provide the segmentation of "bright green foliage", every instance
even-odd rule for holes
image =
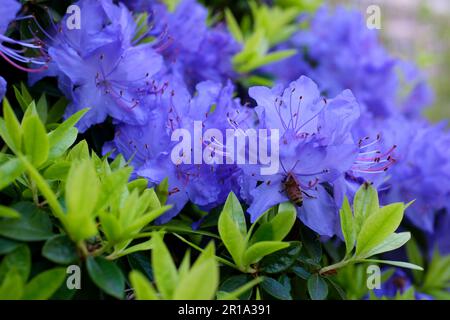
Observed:
[[[137,299],[142,300],[170,299],[179,300],[209,300],[214,298],[218,286],[219,276],[218,264],[215,257],[215,248],[213,243],[210,243],[194,263],[190,267],[189,262],[189,250],[186,254],[185,258],[178,269],[177,269],[168,249],[164,243],[161,234],[157,233],[152,238],[154,242],[152,253],[152,266],[154,271],[155,285],[151,283],[139,271],[133,270],[130,274],[130,280]]]

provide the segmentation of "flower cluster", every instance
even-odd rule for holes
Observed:
[[[234,94],[246,92],[241,83],[236,86],[237,73],[233,70],[232,57],[242,49],[223,24],[211,24],[207,9],[194,0],[184,0],[168,5],[159,1],[144,1],[80,0],[74,4],[80,8],[79,29],[70,25],[70,13],[46,30],[37,24],[40,33],[46,37],[45,45],[38,39],[18,42],[3,35],[21,7],[15,0],[8,0],[9,4],[0,8],[3,18],[0,28],[0,55],[23,70],[32,71],[29,81],[33,84],[45,77],[57,77],[59,88],[70,102],[66,110],[67,117],[84,108],[91,108],[77,125],[81,132],[111,117],[115,128],[115,139],[104,146],[104,152],[114,156],[121,154],[135,167],[134,177],[146,177],[152,187],[168,179],[168,203],[174,207],[159,220],[165,223],[179,213],[189,202],[206,210],[222,205],[231,190],[248,205],[248,211],[253,221],[274,205],[287,201],[296,203],[299,220],[322,236],[340,235],[338,212],[346,195],[351,200],[361,184],[367,180],[376,186],[384,203],[416,200],[407,213],[410,221],[427,232],[433,232],[436,214],[450,206],[450,135],[443,124],[433,126],[420,117],[421,111],[432,102],[432,94],[423,76],[416,67],[391,56],[381,44],[376,31],[367,29],[361,13],[339,7],[334,11],[324,6],[309,19],[309,26],[279,45],[281,49],[297,49],[297,55],[257,70],[261,74],[272,74],[276,84],[273,88],[257,86],[248,89],[249,103],[244,104]],[[269,150],[272,154],[279,145],[279,166],[274,174],[261,174],[267,163],[259,159],[251,163],[234,163],[223,141],[229,129],[235,130],[248,143],[259,130],[274,130],[280,134],[259,139],[265,142],[276,140]],[[41,53],[36,57],[26,57],[18,50],[4,44],[15,44]],[[208,159],[205,164],[191,160],[199,155]],[[5,81],[0,77],[0,97],[4,95]],[[197,136],[195,129],[200,122],[203,135]],[[253,157],[249,150],[244,150],[244,159]],[[401,90],[406,84],[410,89],[406,96]],[[180,140],[190,147],[180,149]],[[28,64],[27,68],[16,63]]]
[[[432,103],[433,95],[424,77],[413,64],[402,61],[391,56],[381,44],[376,30],[370,30],[366,27],[364,18],[359,12],[340,7],[334,10],[324,6],[309,19],[310,27],[299,32],[280,46],[298,49],[298,54],[288,59],[264,68],[262,72],[270,73],[278,83],[288,83],[303,74],[317,82],[322,93],[326,96],[332,97],[343,90],[348,89],[352,91],[361,107],[361,116],[352,129],[354,139],[359,139],[359,156],[352,169],[346,172],[344,177],[335,182],[335,193],[347,194],[351,200],[355,191],[363,181],[370,181],[377,187],[384,202],[405,201],[416,200],[408,211],[408,217],[417,227],[433,233],[436,214],[442,209],[448,208],[448,200],[450,196],[449,172],[450,164],[450,136],[443,124],[434,125],[427,122],[421,115],[421,111]],[[406,94],[401,89],[405,87],[411,88]],[[385,172],[389,167],[393,169]]]

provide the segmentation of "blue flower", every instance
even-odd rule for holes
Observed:
[[[0,76],[0,101],[3,100],[4,95],[5,97],[7,84],[4,78]]]
[[[133,39],[137,28],[131,13],[124,5],[115,6],[110,0],[92,1],[81,0],[78,4],[82,11],[82,28],[70,30],[66,25],[66,16],[57,28],[55,36],[49,35],[51,41],[48,51],[52,61],[47,75],[58,76],[60,88],[71,102],[66,111],[66,117],[86,107],[91,109],[77,125],[82,132],[94,124],[103,122],[109,115],[116,121],[141,125],[145,123],[149,113],[147,109],[152,108],[146,103],[150,96],[153,76],[159,72],[163,64],[162,57],[156,53],[151,44],[135,45]]]
[[[412,288],[412,283],[409,275],[402,270],[396,268],[394,273],[387,281],[382,284],[380,289],[374,289],[373,291],[375,295],[379,298],[385,297],[386,298],[395,298],[398,294],[402,295],[407,291]],[[423,293],[419,292],[415,292],[415,300],[433,300],[433,297]]]
[[[48,57],[47,57],[43,48],[43,44],[40,39],[36,38],[19,41],[11,38],[5,35],[9,25],[15,20],[20,18],[15,18],[21,8],[21,4],[15,0],[4,0],[0,8],[0,14],[1,18],[0,27],[0,57],[1,57],[10,64],[18,69],[26,72],[35,73],[41,72],[47,69]],[[36,54],[36,57],[29,56],[25,56],[24,52],[28,50],[34,50]]]
[[[388,117],[402,111],[409,116],[418,116],[423,108],[430,105],[432,101],[431,89],[427,86],[425,77],[413,66],[391,57],[381,44],[376,30],[371,30],[366,27],[365,18],[360,12],[340,7],[333,10],[324,6],[312,17],[309,28],[296,34],[286,43],[282,44],[283,48],[298,48],[299,54],[268,67],[264,70],[274,74],[276,81],[286,84],[304,74],[316,81],[324,95],[331,97],[346,89],[351,89],[364,111],[368,111],[378,117]],[[412,89],[405,97],[400,97],[401,80]],[[398,73],[402,74],[403,79],[399,78]]]
[[[202,129],[215,128],[222,131],[238,123],[238,119],[248,120],[245,115],[248,110],[241,106],[238,100],[233,99],[234,87],[229,83],[225,86],[209,81],[198,84],[196,94],[192,97],[183,82],[179,82],[175,76],[164,79],[155,84],[153,100],[150,104],[154,106],[149,112],[149,116],[145,125],[140,126],[124,124],[117,126],[115,140],[105,148],[105,152],[119,152],[135,166],[135,176],[140,176],[148,179],[151,186],[161,183],[164,179],[168,177],[169,191],[168,204],[174,205],[172,209],[157,221],[164,224],[179,213],[189,201],[203,209],[209,209],[222,205],[230,191],[239,192],[239,186],[238,182],[240,170],[237,166],[215,164],[175,163],[171,156],[172,150],[179,141],[171,141],[172,133],[177,129],[186,129],[195,140],[193,129],[195,121],[200,121],[203,125]],[[201,136],[198,144],[203,150],[214,147],[215,140],[204,140]],[[188,150],[189,154],[193,157],[193,150]],[[195,145],[194,139],[191,144]]]
[[[435,218],[438,211],[447,208],[449,204],[448,200],[450,196],[450,134],[446,129],[446,123],[433,125],[423,121],[404,120],[391,121],[390,132],[386,131],[385,137],[396,141],[398,148],[395,154],[397,163],[392,168],[388,182],[390,188],[382,194],[382,200],[386,203],[398,201],[406,202],[416,200],[406,212],[408,218],[419,228],[428,232],[434,232]]]
[[[293,174],[302,191],[303,197],[303,205],[297,208],[299,218],[309,227],[320,234],[326,236],[333,236],[337,230],[337,206],[327,187],[351,168],[356,159],[358,148],[352,137],[351,128],[359,116],[359,107],[350,91],[345,91],[334,99],[326,100],[321,96],[317,86],[311,79],[303,76],[283,90],[280,86],[272,89],[261,87],[250,88],[250,96],[257,101],[256,111],[259,116],[261,127],[269,129],[278,129],[280,133],[280,167],[277,173],[273,175],[262,175],[259,170],[261,166],[247,165],[243,166],[246,179],[250,181],[245,183],[250,198],[248,211],[251,215],[253,221],[272,206],[290,200],[286,192],[284,182],[289,173]]]
[[[231,63],[233,55],[239,51],[240,46],[222,24],[210,28],[207,24],[208,13],[206,8],[194,0],[183,0],[178,3],[174,12],[170,12],[166,6],[156,3],[152,5],[150,10],[153,18],[152,22],[154,26],[150,34],[158,39],[157,49],[164,57],[169,72],[177,76],[185,82],[191,92],[195,91],[196,84],[208,80],[225,84],[228,79],[235,76]]]

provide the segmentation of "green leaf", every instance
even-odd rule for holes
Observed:
[[[25,287],[25,293],[22,299],[29,300],[42,300],[49,299],[58,289],[63,283],[66,277],[66,272],[65,268],[55,268],[43,272],[33,278]]]
[[[312,300],[325,300],[328,294],[328,286],[324,279],[317,274],[313,274],[307,281],[307,286],[309,294]]]
[[[161,204],[162,205],[166,203],[167,202],[168,194],[168,178],[165,178],[156,188],[156,193],[158,197]]]
[[[0,166],[0,177],[1,175],[0,184],[0,190],[4,188],[10,184],[21,175],[25,170],[25,168],[21,161],[18,159],[13,158]]]
[[[406,243],[406,251],[408,259],[408,261],[416,265],[423,266],[424,264],[424,260],[421,253],[417,243],[413,237],[411,240]],[[417,283],[421,283],[423,278],[423,272],[413,271],[413,277],[415,278],[416,282]]]
[[[404,209],[404,203],[394,203],[378,209],[379,210],[372,214],[364,221],[357,239],[356,254],[359,257],[365,256],[369,251],[379,245],[397,229],[400,224],[403,217]]]
[[[21,245],[21,243],[19,242],[4,238],[0,237],[0,255],[4,255],[9,253],[16,249],[17,247]]]
[[[123,298],[125,286],[125,280],[121,270],[115,263],[105,259],[101,257],[88,257],[87,262],[87,267],[88,273],[92,281],[100,288],[105,292],[110,295],[114,297],[119,299]]]
[[[406,268],[410,269],[415,270],[423,271],[423,268],[419,266],[415,265],[411,263],[404,262],[398,261],[383,260],[369,259],[364,259],[360,261],[362,262],[366,262],[375,263],[386,264],[399,267]]]
[[[65,195],[68,212],[65,226],[71,237],[75,241],[83,240],[97,234],[97,228],[94,219],[93,211],[96,205],[99,193],[99,179],[91,161],[89,160],[82,160],[79,162],[75,162],[70,169],[67,179]]]
[[[27,202],[20,202],[12,206],[12,209],[20,213],[20,219],[9,219],[1,221],[0,226],[0,235],[9,238],[22,241],[38,241],[45,240],[53,236],[51,221],[47,213],[36,207],[33,203]]]
[[[310,278],[311,277],[311,273],[310,273],[303,268],[299,266],[294,266],[291,270],[299,277],[304,280],[306,280]]]
[[[15,269],[10,269],[3,282],[0,281],[1,285],[0,286],[0,300],[18,300],[22,298],[23,294],[24,281],[19,272]]]
[[[129,276],[131,284],[134,290],[135,296],[137,300],[159,300],[158,294],[153,286],[143,274],[136,270],[132,270]]]
[[[31,254],[29,249],[27,245],[21,245],[4,257],[0,265],[0,282],[1,284],[10,270],[16,270],[24,282],[26,282],[29,276],[31,268]]]
[[[240,28],[235,18],[230,9],[226,8],[225,11],[225,16],[228,28],[231,33],[235,39],[237,41],[241,43],[245,42],[244,41],[244,37]]]
[[[67,105],[67,101],[65,97],[61,97],[51,108],[48,113],[47,120],[48,123],[55,123],[59,121],[62,117],[65,111]]]
[[[127,248],[126,249],[121,251],[116,254],[113,254],[114,258],[118,258],[126,255],[141,251],[145,251],[150,250],[152,249],[153,245],[152,239],[150,239],[146,241],[132,246]]]
[[[278,213],[269,221],[262,223],[255,232],[250,241],[251,244],[262,241],[280,241],[284,239],[288,234],[292,228],[296,220],[297,215],[296,209],[290,202],[286,202],[279,205]]]
[[[280,300],[292,300],[292,297],[289,289],[276,280],[272,278],[268,277],[264,277],[264,279],[261,285],[261,286],[264,290],[265,291],[272,296]]]
[[[159,291],[164,299],[171,299],[172,297],[178,282],[178,275],[176,267],[173,261],[170,253],[163,241],[161,236],[159,233],[155,233],[152,238],[153,242],[153,249],[151,254],[152,258],[152,263],[154,275],[157,287]]]
[[[381,243],[375,247],[365,254],[363,258],[366,258],[377,255],[381,253],[392,251],[397,249],[403,246],[411,237],[411,236],[410,232],[404,232],[400,233],[394,233],[389,236]]]
[[[229,195],[219,218],[218,225],[219,233],[225,246],[238,266],[242,266],[243,262],[243,255],[247,244],[246,243],[247,228],[244,213],[240,204],[236,196],[231,192]]]
[[[212,241],[194,264],[192,268],[184,277],[180,279],[173,296],[173,300],[209,300],[214,298],[218,286],[219,278],[219,271],[217,262],[214,256],[214,245]]]
[[[359,235],[359,232],[368,217],[377,212],[379,208],[378,194],[375,188],[373,188],[370,184],[366,182],[359,189],[356,193],[354,199],[353,205],[355,220],[356,235]]]
[[[0,218],[17,219],[21,217],[19,213],[15,210],[11,208],[4,206],[0,205]],[[0,227],[1,229],[1,225]]]
[[[7,99],[5,98],[3,101],[3,112],[5,124],[8,136],[4,140],[13,151],[17,152],[21,152],[22,140],[22,129],[18,120],[16,116]]]
[[[259,270],[265,273],[271,274],[280,273],[285,271],[289,269],[296,261],[301,251],[301,242],[291,242],[287,248],[276,252],[267,256],[263,258],[259,264]]]
[[[42,249],[42,255],[46,258],[55,263],[68,265],[72,263],[78,259],[77,253],[77,249],[74,243],[65,235],[56,235],[46,241]]]
[[[450,255],[441,256],[437,248],[434,253],[431,261],[428,267],[427,273],[426,273],[423,286],[423,290],[427,292],[430,291],[434,291],[438,289],[448,289],[448,284],[450,281]]]
[[[258,277],[241,285],[240,287],[235,288],[232,292],[228,292],[220,290],[217,292],[217,296],[218,300],[236,300],[239,298],[242,300],[249,300],[251,297],[253,290],[251,289],[263,281],[263,277]],[[257,287],[257,291],[258,293],[258,289]]]
[[[74,143],[76,139],[78,134],[78,130],[74,126],[83,116],[89,109],[83,109],[74,114],[61,124],[54,130],[48,134],[50,151],[49,156],[50,159],[54,159],[59,157]]]
[[[340,210],[340,215],[341,227],[343,235],[345,240],[346,248],[346,253],[349,254],[353,249],[356,239],[356,229],[354,220],[351,208],[347,198],[345,196],[342,207]]]
[[[220,285],[219,292],[222,292],[224,297],[225,296],[231,293],[240,288],[252,280],[251,276],[245,274],[241,274],[241,275],[232,276],[228,278]],[[252,291],[250,287],[249,289],[243,292],[236,296],[236,298],[238,298],[242,300],[247,300],[251,299]]]
[[[289,243],[288,242],[274,241],[263,241],[255,244],[251,246],[246,250],[244,255],[243,264],[247,266],[258,262],[264,257],[275,252],[288,247]]]
[[[45,124],[47,122],[48,110],[47,100],[45,94],[46,93],[42,94],[36,105],[36,109],[39,116],[42,122],[43,123]]]
[[[38,115],[32,115],[24,119],[23,128],[23,140],[25,153],[29,158],[32,164],[36,167],[40,166],[48,159],[49,151],[49,140],[45,128],[40,119]]]

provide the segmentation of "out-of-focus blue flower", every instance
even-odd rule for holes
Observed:
[[[151,7],[154,26],[150,33],[159,39],[158,49],[165,58],[166,65],[169,71],[183,80],[191,91],[195,91],[195,86],[200,82],[208,80],[225,84],[227,80],[235,75],[231,62],[233,55],[239,51],[239,45],[223,25],[211,27],[207,25],[208,10],[195,0],[183,0],[178,3],[174,12],[170,12],[166,6],[155,2]]]
[[[381,198],[384,203],[416,201],[406,210],[406,215],[418,228],[430,232],[434,231],[435,217],[439,210],[444,209],[448,206],[448,200],[450,196],[450,134],[446,131],[444,123],[432,125],[424,121],[414,121],[401,117],[378,122],[378,126],[383,128],[383,141],[387,148],[395,143],[397,147],[393,155],[397,162],[387,174],[386,185],[389,187],[381,192]]]
[[[2,18],[0,22],[0,34],[2,35],[6,33],[8,26],[15,18],[21,7],[21,4],[16,0],[2,0],[2,4],[0,7],[0,15]]]
[[[309,78],[302,76],[297,81],[293,82],[285,89],[278,86],[272,89],[264,87],[255,87],[250,89],[250,96],[258,102],[256,109],[263,128],[280,130],[280,167],[278,173],[271,175],[260,175],[260,166],[247,165],[243,167],[247,181],[246,185],[249,189],[248,193],[251,197],[249,211],[253,221],[272,206],[289,200],[284,187],[284,181],[288,173],[293,173],[303,192],[303,205],[297,208],[299,218],[310,228],[322,235],[333,236],[337,230],[337,206],[331,194],[326,190],[325,185],[330,185],[347,171],[351,169],[358,155],[358,148],[352,137],[351,128],[359,116],[359,107],[350,91],[345,91],[334,99],[327,100],[322,98],[316,84]]]
[[[0,76],[0,101],[3,100],[4,95],[5,97],[6,92],[6,88],[7,84],[4,78]]]
[[[414,116],[419,114],[422,109],[430,104],[432,97],[431,92],[422,76],[414,66],[405,64],[389,55],[380,42],[376,30],[371,30],[366,27],[365,19],[360,12],[338,7],[335,11],[323,6],[313,17],[309,28],[296,34],[282,46],[298,48],[300,53],[290,58],[270,66],[265,70],[275,75],[275,80],[286,84],[304,74],[316,81],[324,95],[331,97],[346,89],[351,89],[362,107],[378,117],[386,117],[397,113],[402,109],[406,114]],[[412,89],[405,98],[400,96],[400,80],[398,76],[400,70],[403,74],[403,81]]]
[[[429,241],[429,251],[431,255],[436,248],[438,249],[440,254],[443,256],[450,254],[450,216],[449,211],[450,213],[450,208],[447,207],[447,212],[443,211],[441,215],[436,218],[435,228],[434,232],[428,235]]]
[[[379,298],[385,297],[388,298],[395,298],[398,294],[402,295],[403,294],[412,287],[412,283],[410,277],[403,270],[399,269],[395,269],[394,274],[385,282],[381,284],[381,288],[373,290],[374,294]],[[425,293],[415,292],[415,300],[433,300],[433,298]]]

